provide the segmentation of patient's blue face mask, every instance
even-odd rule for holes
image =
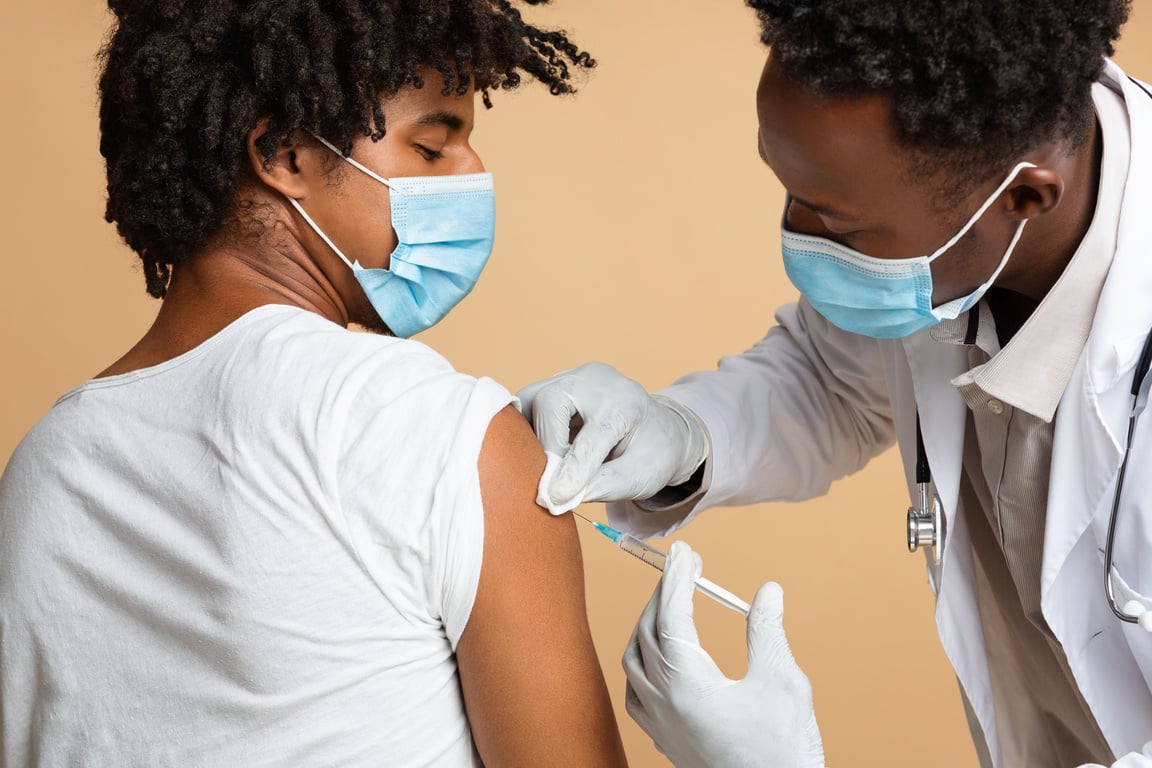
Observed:
[[[391,255],[388,268],[365,268],[349,260],[294,199],[288,199],[309,225],[353,271],[374,309],[390,330],[398,337],[407,338],[436,324],[471,291],[490,256],[494,239],[495,209],[493,180],[490,173],[438,176],[384,178],[340,151],[325,139],[315,138],[356,168],[390,189],[391,222],[398,238],[398,245]]]
[[[988,279],[971,293],[936,307],[932,306],[933,284],[930,265],[963,237],[1023,169],[1036,166],[1024,162],[1019,164],[959,231],[931,255],[900,259],[884,259],[869,256],[825,238],[790,232],[782,221],[783,257],[786,273],[793,284],[821,315],[841,329],[875,338],[902,338],[947,319],[954,319],[977,303],[1005,267],[1023,231],[1026,220],[1021,221],[997,268]]]

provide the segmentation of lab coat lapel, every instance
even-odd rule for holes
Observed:
[[[1130,404],[1129,388],[1135,363],[1152,322],[1152,222],[1146,212],[1152,196],[1152,144],[1145,137],[1152,135],[1152,99],[1137,87],[1110,61],[1104,80],[1121,88],[1129,109],[1132,146],[1129,175],[1123,199],[1116,255],[1100,297],[1089,340],[1061,401],[1057,415],[1042,574],[1042,594],[1052,585],[1068,556],[1094,516],[1108,513],[1114,481],[1121,461]]]
[[[1103,540],[1122,452],[1116,438],[1125,439],[1127,404],[1130,397],[1126,377],[1099,394],[1090,391],[1088,365],[1077,370],[1058,412],[1054,444],[1041,581],[1041,607],[1047,623],[1064,650],[1072,674],[1101,731],[1116,756],[1140,749],[1149,736],[1148,723],[1152,721],[1152,696],[1126,634],[1144,632],[1113,617],[1103,591]],[[1137,470],[1125,484],[1126,493],[1147,493],[1147,483]],[[1138,643],[1148,643],[1148,636],[1136,638]],[[1129,518],[1129,525],[1139,522]]]
[[[1110,62],[1103,79],[1122,89],[1131,120],[1132,154],[1114,260],[1102,292],[1090,336],[1057,412],[1041,579],[1041,605],[1046,621],[1064,648],[1073,674],[1103,733],[1117,755],[1140,747],[1147,735],[1147,723],[1152,717],[1152,698],[1125,634],[1139,631],[1113,618],[1103,595],[1103,541],[1126,436],[1132,374],[1139,352],[1152,324],[1152,223],[1146,213],[1152,194],[1152,145],[1146,137],[1152,135],[1152,100]],[[1148,482],[1138,468],[1125,484],[1135,493],[1146,492]]]
[[[944,550],[941,567],[928,564],[930,579],[937,588],[936,624],[943,648],[953,667],[984,733],[993,761],[999,762],[999,750],[987,657],[973,574],[972,554],[966,522],[957,510],[967,408],[951,381],[968,369],[967,347],[934,342],[928,330],[902,340],[909,367],[934,486],[943,508],[945,521]],[[915,456],[914,423],[910,437],[902,441],[904,454]]]

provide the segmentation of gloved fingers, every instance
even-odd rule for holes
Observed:
[[[783,628],[783,591],[778,583],[768,582],[760,587],[755,596],[749,613],[747,631],[748,659],[748,677],[774,674],[792,669],[801,672],[796,665]]]
[[[572,441],[564,460],[551,485],[551,492],[554,498],[569,499],[586,489],[592,479],[601,469],[604,462],[615,448],[637,425],[640,419],[639,409],[625,408],[616,408],[609,414],[581,414],[584,418],[583,426]],[[585,500],[590,500],[585,494]]]
[[[670,648],[675,648],[677,652],[683,652],[688,647],[700,645],[697,630],[694,622],[693,599],[696,579],[702,571],[702,559],[685,542],[677,541],[672,543],[668,553],[659,591],[654,596],[658,601],[657,631],[662,639],[675,641],[674,645],[665,647],[666,656],[671,654]]]
[[[663,697],[662,693],[653,683],[649,677],[649,671],[645,664],[645,659],[638,635],[638,630],[634,630],[629,643],[622,658],[622,664],[628,684],[639,702],[650,701],[656,701]]]
[[[656,689],[665,692],[669,690],[672,674],[675,670],[668,662],[658,630],[658,608],[662,584],[658,582],[634,629],[633,637],[638,649],[646,680]]]
[[[525,386],[515,393],[517,409],[534,429],[534,404],[535,396],[539,389],[548,383],[547,379]]]
[[[578,405],[573,399],[567,381],[553,379],[536,392],[532,402],[530,422],[541,444],[546,451],[562,457],[568,452],[570,443],[570,427],[573,417],[578,414]]]
[[[817,722],[814,707],[810,713],[804,728],[806,736],[805,743],[808,747],[807,764],[819,766],[824,766],[824,756],[822,742],[822,737]]]
[[[518,408],[527,420],[532,424],[536,397],[540,391],[572,373],[573,368],[557,373],[547,378],[532,383],[520,389],[516,394],[519,404]]]
[[[584,501],[609,501],[621,499],[645,499],[653,496],[667,485],[667,473],[656,471],[658,463],[652,456],[635,448],[602,465],[585,487]]]
[[[668,756],[667,751],[660,745],[660,740],[664,735],[657,726],[656,716],[648,711],[632,686],[627,684],[625,694],[625,708],[627,713],[652,740],[654,745],[659,752]]]
[[[628,714],[645,732],[650,734],[650,730],[652,722],[650,716],[630,680],[626,681],[625,700],[625,709]]]

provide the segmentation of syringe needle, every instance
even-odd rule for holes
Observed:
[[[666,554],[630,535],[617,530],[607,525],[592,520],[578,513],[577,516],[589,523],[605,536],[616,543],[620,549],[649,564],[658,570],[663,571],[666,558]],[[747,617],[750,611],[750,605],[732,593],[708,579],[701,576],[696,578],[694,582],[696,589],[713,600]]]

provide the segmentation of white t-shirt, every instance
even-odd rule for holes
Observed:
[[[282,305],[253,310],[192,351],[152,368],[91,381],[63,396],[19,445],[0,482],[0,766],[478,766],[463,705],[453,650],[469,618],[481,568],[483,528],[477,461],[489,421],[514,398],[501,385],[455,372],[444,359],[421,343],[347,331],[314,314]]]

